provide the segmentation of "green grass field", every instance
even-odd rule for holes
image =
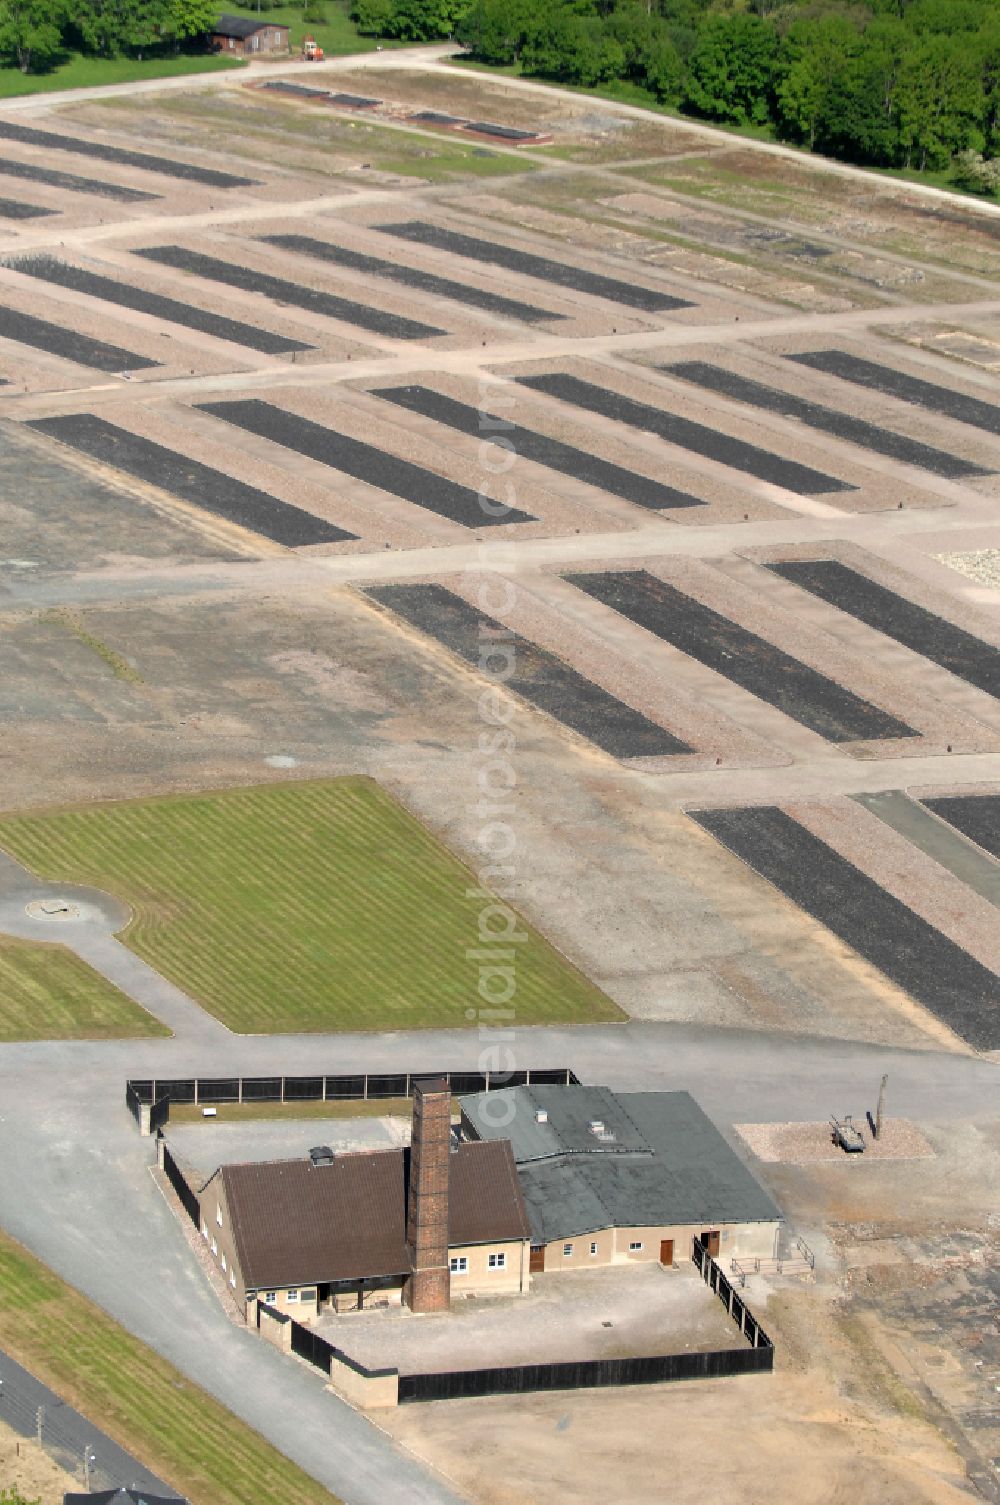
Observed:
[[[216,71],[241,65],[235,60],[209,54],[180,54],[175,57],[155,58],[142,61],[126,57],[105,59],[86,56],[73,52],[46,72],[22,74],[16,67],[0,68],[0,98],[16,97],[29,94],[100,86]]]
[[[292,1502],[296,1505],[337,1505],[333,1497],[235,1416],[58,1277],[15,1241],[0,1233],[0,1346],[196,1505],[246,1505],[250,1502]]]
[[[57,944],[28,942],[0,936],[0,1042],[61,1039],[98,1040],[170,1035],[162,1025],[71,952]]]
[[[466,896],[477,880],[427,829],[371,780],[343,777],[0,818],[0,845],[42,878],[94,885],[130,903],[134,915],[122,941],[236,1032],[253,1033],[471,1027],[500,1020],[480,1018],[479,963],[465,954],[479,947],[480,900]],[[521,922],[522,939],[514,943],[516,988],[511,1025],[621,1020],[622,1012],[535,931]]]
[[[171,1103],[170,1124],[199,1123],[209,1125],[222,1121],[241,1123],[261,1121],[349,1120],[378,1117],[399,1117],[409,1120],[412,1113],[412,1102],[408,1097],[376,1100],[338,1100],[325,1102],[247,1103],[218,1104],[216,1118],[205,1119],[201,1107],[192,1103]]]

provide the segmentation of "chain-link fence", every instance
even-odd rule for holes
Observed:
[[[171,1497],[175,1493],[84,1417],[13,1360],[0,1352],[0,1419],[20,1436],[34,1441],[75,1480],[77,1489],[94,1492],[125,1488],[136,1488],[161,1496]]]

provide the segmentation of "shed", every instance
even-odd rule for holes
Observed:
[[[267,54],[287,53],[289,49],[289,29],[288,25],[262,17],[243,16],[223,13],[215,24],[210,34],[212,49],[236,55],[251,56]]]

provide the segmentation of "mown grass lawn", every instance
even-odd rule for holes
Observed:
[[[481,1017],[479,960],[466,954],[479,948],[482,899],[470,896],[476,877],[415,818],[370,779],[352,777],[84,807],[0,818],[0,845],[42,878],[96,885],[132,905],[133,919],[121,937],[135,952],[237,1032],[365,1031],[585,1022],[622,1019],[621,1011],[536,931],[518,919],[513,961],[515,990],[507,1016]]]
[[[73,52],[45,72],[23,74],[15,67],[0,68],[0,98],[11,98],[30,94],[100,86],[224,70],[241,65],[233,59],[208,53],[179,54],[173,57],[152,58],[143,61],[125,57],[104,59]]]
[[[254,1102],[218,1104],[215,1117],[205,1119],[202,1107],[191,1103],[171,1103],[169,1122],[173,1125],[195,1123],[210,1125],[224,1121],[238,1123],[265,1121],[350,1120],[365,1118],[398,1117],[409,1120],[412,1114],[412,1100],[408,1098],[358,1099],[309,1102]]]
[[[0,1346],[196,1505],[246,1505],[250,1502],[292,1502],[296,1505],[336,1505],[334,1497],[215,1400],[58,1277],[14,1240],[0,1233]]]
[[[39,1040],[93,1040],[166,1036],[171,1032],[71,952],[58,944],[28,942],[0,936],[0,1042]]]

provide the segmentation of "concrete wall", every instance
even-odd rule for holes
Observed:
[[[334,1355],[331,1359],[330,1383],[329,1388],[355,1406],[367,1410],[394,1407],[398,1404],[399,1384],[399,1372],[395,1369],[368,1372],[343,1361]]]
[[[675,1265],[687,1263],[691,1257],[694,1238],[707,1230],[707,1225],[612,1228],[551,1242],[544,1249],[546,1273],[628,1262],[659,1262],[661,1241],[673,1239]],[[720,1233],[719,1261],[724,1264],[733,1257],[772,1257],[777,1247],[779,1223],[737,1224],[712,1224]],[[641,1250],[630,1251],[630,1243],[642,1244]],[[563,1251],[566,1244],[572,1245],[572,1253],[566,1256]],[[591,1245],[596,1245],[596,1253],[591,1253]]]
[[[451,1247],[448,1258],[465,1257],[468,1261],[468,1274],[451,1274],[451,1293],[453,1299],[460,1299],[463,1294],[487,1295],[516,1293],[528,1288],[528,1242],[519,1240],[493,1244]],[[489,1255],[505,1255],[505,1268],[490,1268]]]

